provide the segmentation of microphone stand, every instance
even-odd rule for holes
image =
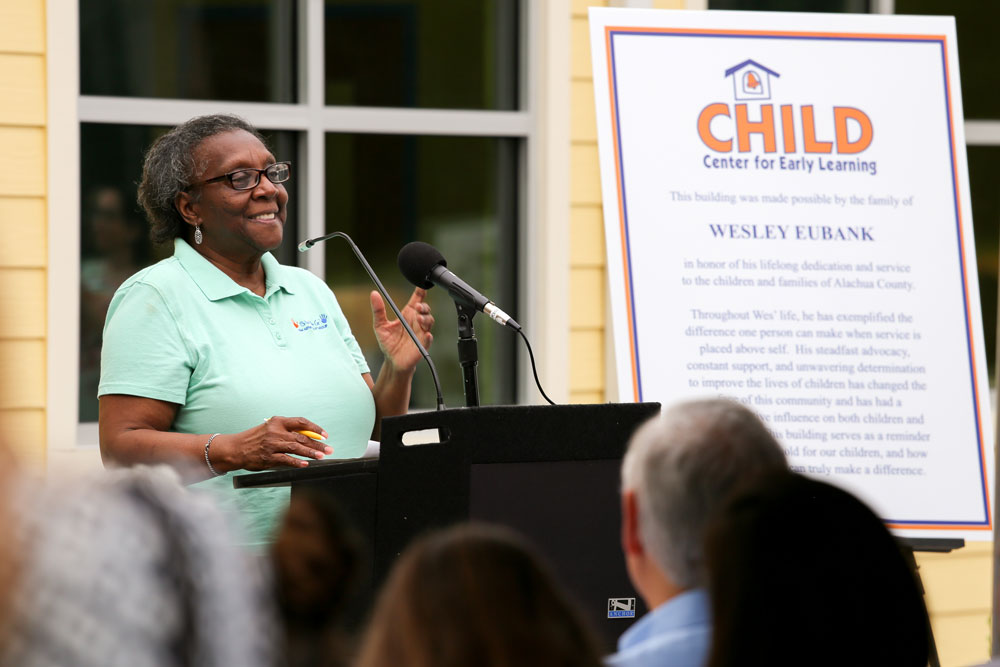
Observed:
[[[415,334],[410,325],[403,316],[372,268],[357,246],[347,234],[338,231],[319,237],[304,241],[298,245],[299,252],[304,252],[313,247],[316,243],[323,242],[335,237],[345,240],[368,274],[371,279],[418,349],[423,358],[429,366],[436,392],[437,410],[441,410],[445,408],[441,387],[435,366],[430,356]],[[469,329],[472,330],[471,315],[469,321]],[[475,347],[475,341],[473,337],[473,347]],[[476,398],[478,406],[478,392]],[[475,366],[476,361],[472,359]]]
[[[456,300],[455,303],[458,314],[458,353],[459,361],[463,371],[463,382],[467,408],[480,406],[477,371],[478,357],[478,345],[473,324],[473,318],[477,310]]]

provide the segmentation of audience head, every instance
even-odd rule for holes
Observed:
[[[464,667],[471,664],[486,667],[575,666],[600,665],[600,647],[543,563],[518,536],[500,527],[472,524],[455,527],[426,537],[413,544],[400,558],[381,594],[358,663],[360,667]]]
[[[26,489],[18,499],[18,518],[11,541],[23,552],[21,572],[13,592],[6,643],[0,647],[0,665],[145,665],[151,667],[174,667],[182,665],[238,665],[250,667],[274,664],[273,624],[259,566],[231,540],[230,524],[206,495],[195,494],[182,485],[174,468],[138,466]]]
[[[704,531],[710,514],[741,479],[765,470],[788,469],[784,453],[772,434],[755,414],[738,403],[725,399],[704,399],[677,404],[643,425],[632,438],[622,464],[623,546],[630,577],[649,607],[653,608],[680,592],[703,585],[703,549]]]
[[[710,524],[705,542],[714,622],[710,667],[730,667],[749,664],[786,665],[888,665],[924,667],[928,658],[928,618],[918,583],[895,541],[876,515],[853,495],[828,484],[791,473],[773,473],[750,480],[730,497]]]
[[[293,494],[272,548],[278,601],[283,615],[300,627],[303,623],[316,628],[337,620],[350,596],[356,589],[361,572],[363,546],[359,535],[330,494],[316,490],[304,490]]]

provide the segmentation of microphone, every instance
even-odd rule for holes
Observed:
[[[406,244],[400,251],[397,260],[401,273],[414,285],[427,289],[439,285],[448,291],[454,300],[484,313],[499,324],[520,331],[521,327],[515,320],[499,308],[488,298],[470,286],[447,268],[447,262],[441,253],[431,245],[417,241]]]
[[[372,268],[358,247],[348,235],[338,231],[319,237],[303,241],[297,246],[300,253],[312,248],[316,243],[324,242],[335,237],[341,238],[346,241],[359,261],[362,265],[384,299],[398,319],[428,365],[431,373],[436,392],[437,410],[441,410],[445,408],[441,386],[435,366],[428,352],[420,342],[410,325],[403,316]]]

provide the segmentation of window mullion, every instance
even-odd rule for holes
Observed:
[[[966,140],[967,145],[978,145],[993,146],[1000,145],[1000,121],[996,120],[965,120],[964,125]]]
[[[203,100],[186,100],[146,98],[92,96],[80,96],[78,108],[80,123],[106,123],[127,125],[132,124],[174,127],[196,116],[217,113],[232,113],[245,118],[257,127],[275,130],[301,131],[307,129],[308,119],[304,106],[289,104]]]
[[[304,182],[300,186],[300,200],[303,204],[304,214],[300,231],[307,239],[325,234],[325,141],[322,114],[324,102],[325,81],[324,0],[300,0],[300,70],[301,74],[300,99],[304,106],[307,123],[302,141],[304,158],[306,165]],[[303,256],[303,266],[321,278],[325,278],[325,254],[321,248],[307,253]]]

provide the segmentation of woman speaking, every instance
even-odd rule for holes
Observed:
[[[100,387],[100,446],[105,464],[173,463],[189,475],[198,469],[198,486],[210,488],[241,516],[247,543],[260,545],[271,540],[276,520],[288,501],[288,489],[233,490],[231,471],[307,466],[307,459],[361,456],[381,417],[402,414],[408,406],[412,376],[421,356],[398,320],[388,321],[381,295],[371,292],[374,330],[386,360],[375,382],[333,293],[323,281],[307,271],[279,264],[270,252],[282,243],[292,165],[276,160],[255,128],[236,116],[216,115],[194,118],[157,139],[146,155],[138,197],[151,223],[154,242],[174,242],[174,255],[137,273],[122,284],[112,300],[105,325]],[[417,288],[402,312],[425,346],[430,345],[433,318],[423,290]],[[326,442],[309,439],[301,430],[321,434]]]

